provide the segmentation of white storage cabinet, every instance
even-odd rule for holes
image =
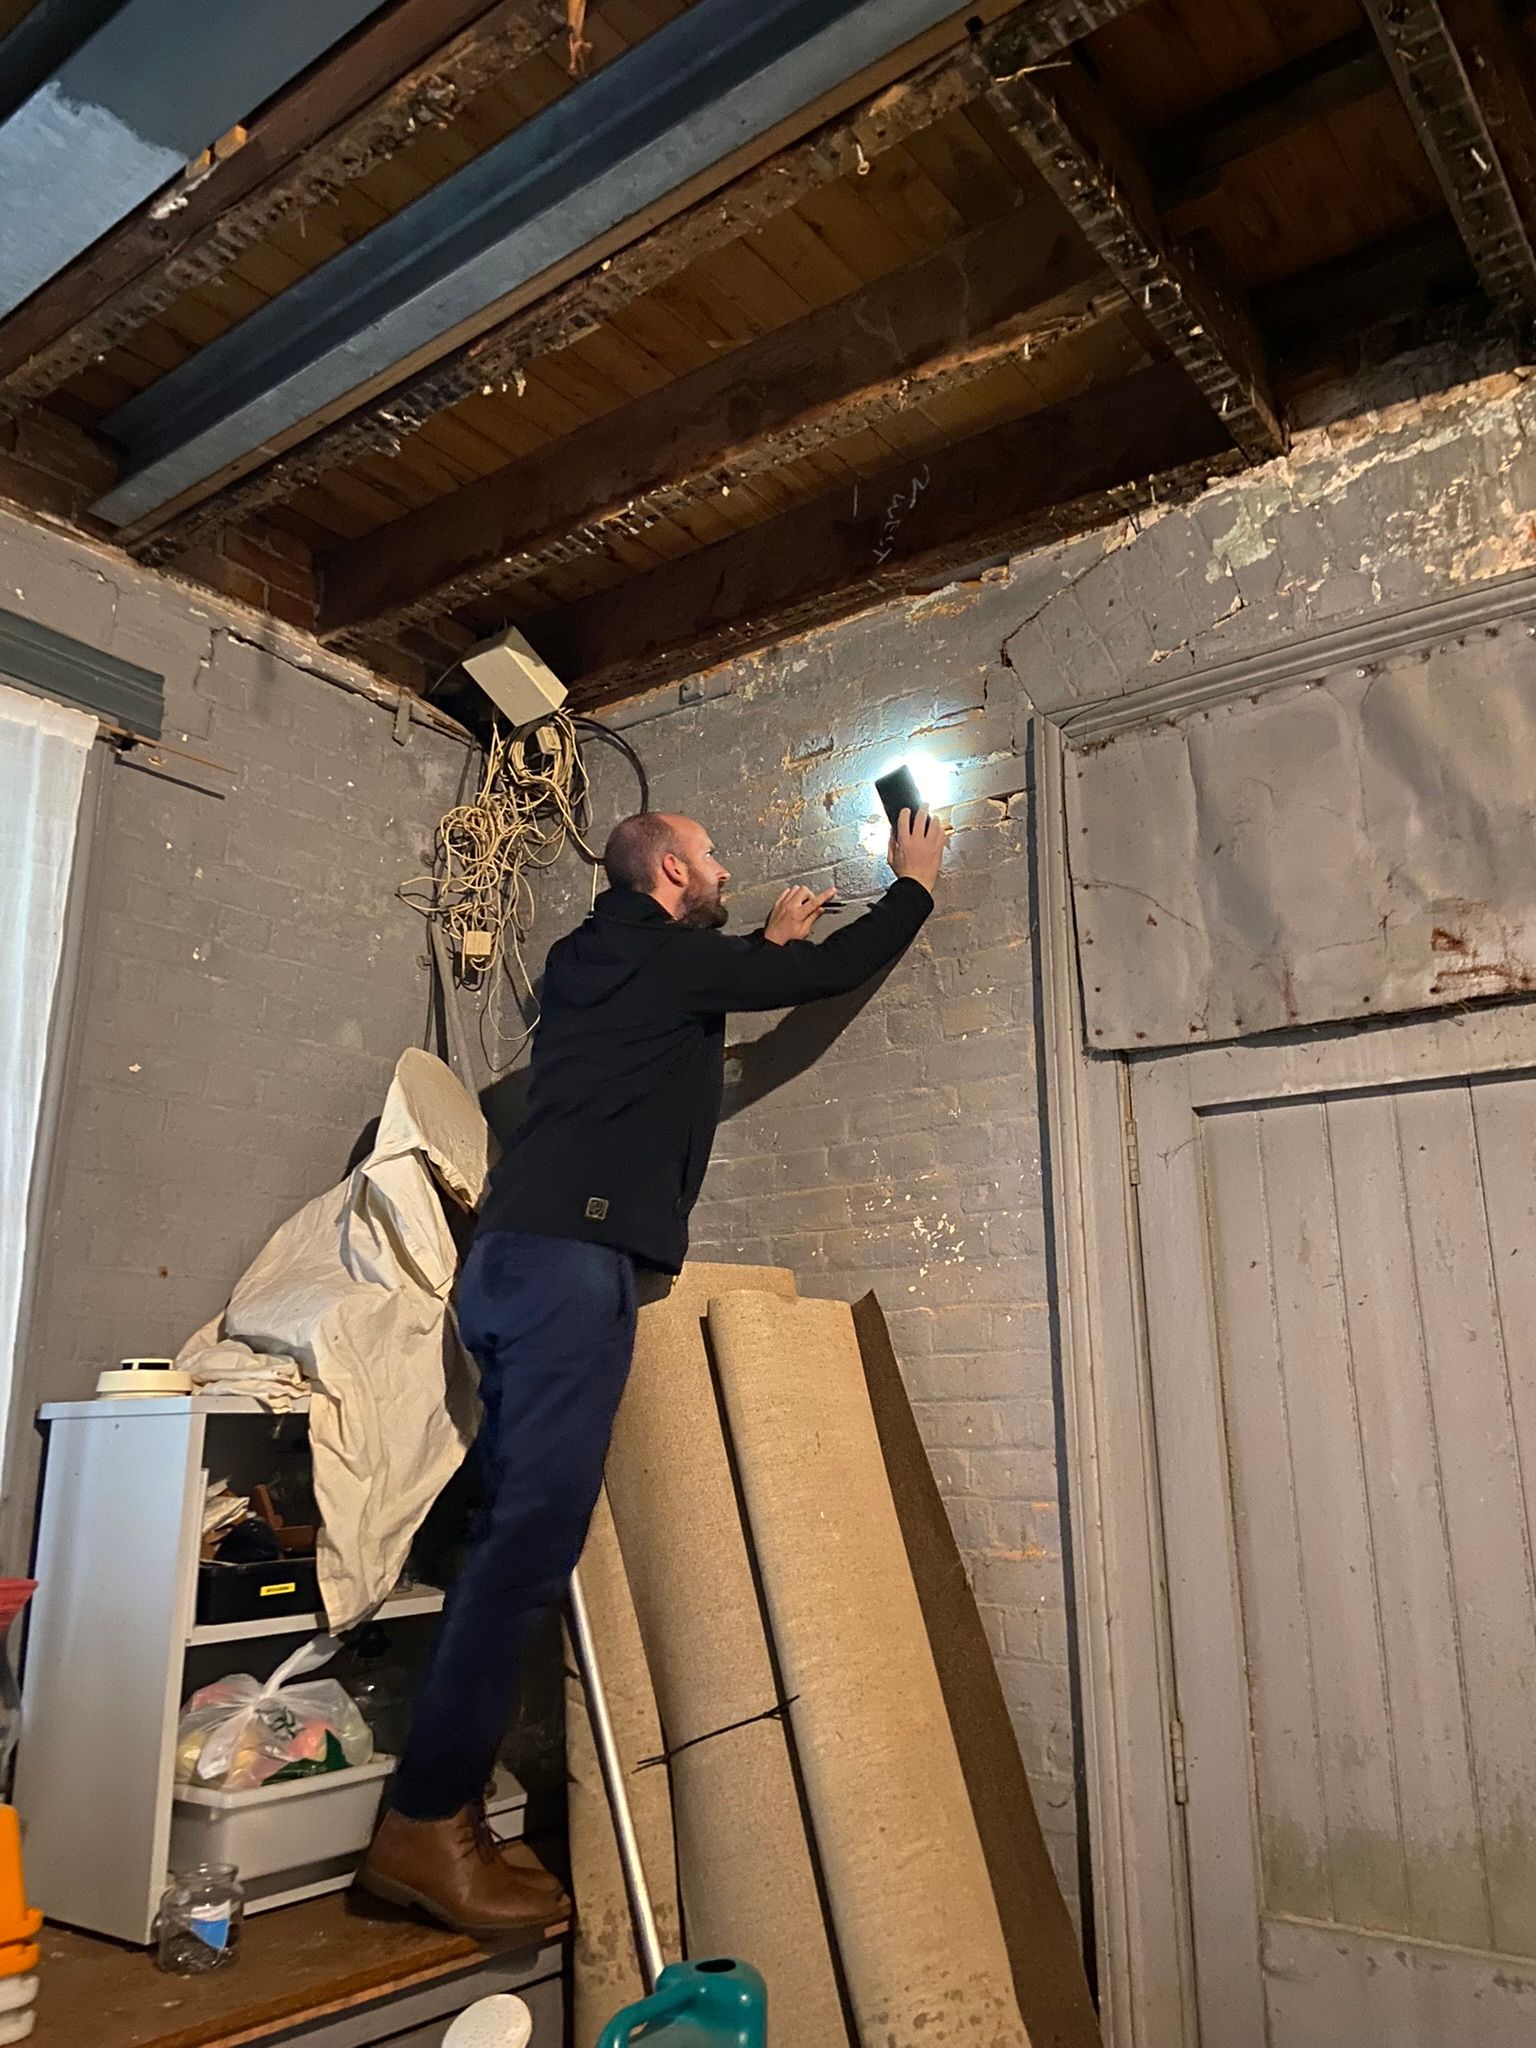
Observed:
[[[248,1887],[248,1910],[261,1910],[345,1886],[370,1829],[388,1764],[232,1795],[205,1791],[178,1801],[173,1782],[176,1729],[183,1699],[194,1686],[243,1668],[263,1676],[325,1622],[318,1613],[199,1627],[194,1618],[204,1495],[208,1478],[258,1470],[265,1428],[296,1423],[244,1399],[164,1396],[53,1404],[41,1411],[48,1432],[37,1563],[23,1680],[23,1723],[16,1782],[30,1897],[52,1919],[136,1944],[148,1944],[169,1867],[214,1858],[236,1862]],[[442,1607],[442,1593],[423,1588],[393,1597],[377,1617],[386,1622],[433,1615]],[[494,1804],[503,1836],[520,1832],[521,1793],[511,1780]]]

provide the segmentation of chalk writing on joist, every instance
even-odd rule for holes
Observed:
[[[909,484],[894,491],[887,504],[874,550],[874,559],[877,564],[883,563],[894,551],[897,536],[904,519],[916,506],[920,497],[930,483],[930,467],[925,463],[920,473],[913,475]]]

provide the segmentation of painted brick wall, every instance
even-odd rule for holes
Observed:
[[[0,605],[166,674],[166,738],[226,766],[228,776],[187,768],[186,781],[109,763],[92,868],[94,901],[82,964],[77,1045],[60,1134],[58,1177],[28,1355],[35,1399],[86,1394],[98,1367],[130,1352],[169,1353],[223,1303],[232,1282],[277,1223],[341,1176],[357,1138],[379,1107],[398,1052],[421,1037],[427,1013],[424,924],[394,893],[420,866],[438,816],[456,795],[466,749],[451,736],[416,725],[406,746],[395,743],[393,712],[310,672],[244,637],[255,624],[111,556],[0,514]],[[15,1484],[24,1494],[31,1471],[24,1441]]]
[[[1052,1848],[1072,1894],[1077,1845],[1066,1595],[1038,1108],[1028,856],[1027,714],[1187,673],[1370,613],[1536,567],[1536,478],[1529,383],[1499,367],[1446,393],[1443,361],[1394,364],[1369,390],[1321,395],[1292,455],[1193,501],[733,664],[618,714],[651,769],[655,802],[702,817],[736,874],[738,924],[754,921],[785,881],[835,882],[855,902],[880,882],[860,843],[872,775],[913,735],[958,767],[965,798],[937,913],[913,951],[857,1014],[740,1021],[736,1092],[695,1223],[701,1254],[792,1263],[808,1293],[878,1291],[982,1607]],[[392,1053],[421,1028],[420,930],[390,896],[453,786],[458,749],[419,731],[406,755],[392,750],[387,717],[221,632],[210,609],[143,589],[49,541],[46,566],[6,534],[0,602],[24,610],[46,591],[49,622],[169,671],[176,726],[239,772],[226,805],[113,772],[120,931],[98,950],[68,1186],[40,1338],[48,1367],[79,1378],[133,1314],[132,1342],[172,1342],[217,1302],[230,1274],[274,1219],[333,1170],[374,1102]],[[568,858],[542,887],[533,956],[585,911],[591,876]],[[597,831],[634,804],[633,777],[597,749]],[[150,1066],[142,1044],[153,1026],[184,1057]],[[819,1020],[844,1026],[826,1045],[806,1034]]]
[[[737,927],[750,927],[791,879],[865,897],[880,875],[858,845],[873,776],[910,737],[954,765],[963,802],[935,916],[909,956],[824,1050],[798,1021],[737,1019],[737,1104],[722,1128],[694,1228],[699,1255],[792,1264],[806,1293],[878,1292],[992,1642],[1053,1854],[1072,1897],[1077,1875],[1077,1815],[1058,1450],[1062,1432],[1048,1291],[1029,881],[1028,713],[1151,684],[1341,624],[1383,605],[1422,602],[1536,566],[1536,480],[1530,383],[1498,366],[1447,391],[1445,361],[1418,357],[1389,366],[1368,389],[1320,392],[1291,456],[1181,506],[991,570],[972,582],[889,606],[642,700],[613,714],[646,758],[657,806],[693,813],[710,827],[735,877]],[[534,955],[585,909],[590,882],[567,865],[542,893]],[[633,777],[600,756],[596,832],[634,804]],[[740,1107],[769,1077],[782,1083]]]
[[[1026,703],[994,647],[935,648],[946,599],[909,614],[891,609],[709,678],[710,700],[678,707],[678,693],[619,714],[651,775],[653,803],[703,820],[732,872],[733,927],[750,930],[789,880],[839,887],[852,915],[883,885],[884,869],[859,843],[875,808],[871,780],[912,735],[996,795],[961,806],[935,912],[913,949],[862,1006],[812,1005],[792,1017],[734,1018],[727,1112],[693,1228],[697,1256],[790,1265],[806,1294],[850,1297],[877,1290],[986,1621],[1045,1826],[1070,1896],[1076,1892],[1076,1825],[1052,1352],[1040,1162],[1030,900]],[[564,863],[542,891],[534,954],[586,910],[591,878]],[[635,803],[633,774],[595,748],[598,833]]]

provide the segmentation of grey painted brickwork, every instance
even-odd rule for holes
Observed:
[[[169,1354],[223,1303],[233,1281],[276,1224],[342,1175],[358,1135],[378,1110],[398,1052],[421,1037],[427,1014],[424,923],[393,892],[420,864],[438,815],[454,798],[466,751],[454,738],[416,726],[406,747],[395,744],[391,713],[239,638],[240,616],[36,527],[0,521],[0,604],[166,674],[166,738],[229,767],[228,777],[189,767],[172,771],[228,792],[221,798],[155,773],[108,763],[93,868],[95,901],[82,964],[75,1061],[64,1109],[45,1258],[30,1336],[31,1398],[72,1398],[92,1391],[96,1369],[126,1354]],[[30,1471],[23,1439],[18,1484],[25,1489]]]
[[[1534,396],[1523,378],[1501,373],[1425,401],[1445,366],[1407,361],[1299,438],[1291,456],[1153,518],[1020,560],[973,583],[885,608],[713,672],[679,691],[664,691],[616,714],[650,767],[656,804],[696,814],[710,827],[736,877],[738,926],[750,926],[789,880],[867,895],[879,881],[857,838],[873,807],[869,781],[911,735],[954,764],[965,796],[936,913],[912,953],[818,1060],[724,1123],[694,1228],[699,1255],[791,1264],[807,1293],[878,1292],[992,1642],[1048,1837],[1070,1897],[1077,1877],[1074,1760],[1038,1104],[1025,750],[1030,701],[1051,712],[1264,649],[1389,604],[1418,602],[1536,566],[1536,464],[1526,432]],[[542,895],[535,954],[586,907],[588,881],[563,868]],[[757,1043],[741,1068],[794,1069],[797,1050],[774,1036],[775,1019],[739,1019],[732,1038]],[[632,804],[633,782],[602,760],[598,829]]]
[[[651,769],[656,803],[702,817],[737,875],[739,925],[761,915],[785,881],[832,881],[856,900],[880,881],[858,844],[873,775],[911,734],[960,766],[965,796],[938,910],[912,953],[824,1051],[770,1019],[740,1019],[739,1085],[695,1223],[701,1255],[791,1263],[808,1293],[879,1292],[986,1621],[1048,1834],[1071,1893],[1076,1861],[1074,1767],[1033,1012],[1025,736],[1030,697],[1051,711],[1244,655],[1387,605],[1449,594],[1536,565],[1536,467],[1528,450],[1529,386],[1507,373],[1420,400],[1444,366],[1408,363],[1300,438],[1290,457],[1154,518],[1025,559],[968,585],[895,605],[724,669],[619,714]],[[456,784],[459,749],[421,730],[399,751],[385,714],[219,632],[216,611],[30,529],[3,528],[0,602],[169,673],[170,732],[237,769],[226,804],[113,770],[103,930],[90,962],[83,1064],[37,1345],[60,1391],[79,1391],[97,1360],[133,1345],[172,1345],[208,1312],[271,1224],[338,1172],[399,1048],[422,1029],[421,928],[391,897]],[[569,858],[542,885],[534,956],[586,909],[591,877]],[[596,750],[598,831],[634,801],[628,769]]]
[[[963,659],[936,656],[931,628],[889,611],[729,672],[730,692],[628,725],[650,773],[654,803],[701,818],[733,875],[733,926],[751,929],[788,881],[837,886],[855,915],[885,871],[860,849],[860,830],[873,813],[872,779],[912,734],[990,779],[999,795],[961,808],[936,911],[913,949],[861,1008],[813,1004],[794,1017],[736,1017],[728,1108],[693,1228],[697,1256],[792,1266],[804,1293],[846,1297],[877,1290],[989,1630],[1051,1845],[1070,1891],[1076,1888],[1076,1824],[1033,1018],[1024,699],[975,641]],[[534,954],[586,909],[590,880],[563,866],[542,890]],[[598,832],[634,803],[634,779],[605,753],[598,761]],[[814,1029],[822,1022],[841,1031],[825,1051]],[[779,1085],[741,1107],[769,1079]]]

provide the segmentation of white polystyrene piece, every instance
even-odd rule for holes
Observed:
[[[33,2033],[36,2022],[35,2007],[29,2006],[8,2014],[0,2015],[0,2048],[8,2048],[8,2044],[20,2042],[29,2038]]]
[[[526,2003],[518,1996],[497,1994],[477,2002],[454,2019],[444,2039],[443,2048],[527,2048],[532,2038],[532,2016]]]

